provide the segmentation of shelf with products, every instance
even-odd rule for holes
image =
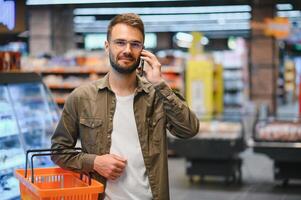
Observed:
[[[48,69],[40,70],[35,72],[40,73],[44,75],[50,74],[65,75],[77,75],[94,74],[105,74],[106,72],[107,71],[96,70],[92,68],[78,67],[61,67],[57,68]]]
[[[68,57],[47,59],[43,58],[25,58],[22,63],[22,67],[23,71],[33,71],[41,74],[45,83],[53,93],[54,98],[58,105],[63,106],[65,100],[72,90],[81,85],[103,77],[109,70],[109,65],[108,60],[104,54],[104,52],[95,53],[91,52],[85,52],[84,56],[73,55]],[[182,78],[184,67],[184,57],[177,51],[170,50],[168,51],[163,51],[157,52],[159,60],[162,61],[162,75],[163,77],[172,89],[179,91],[183,93],[184,89],[184,79]]]
[[[61,73],[54,72],[56,73],[52,73],[49,71],[46,73],[42,73],[44,83],[45,83],[52,92],[55,100],[58,104],[59,105],[64,105],[65,100],[72,90],[86,83],[96,80],[105,75],[105,72],[100,72],[96,73],[93,71],[82,73],[81,72],[77,73],[71,72],[73,73],[65,72]]]
[[[216,62],[222,64],[223,68],[224,92],[224,109],[225,111],[234,109],[232,107],[236,107],[237,111],[244,107],[244,103],[248,98],[247,94],[249,94],[248,90],[249,90],[248,58],[247,47],[246,41],[242,38],[237,38],[235,42],[235,49],[231,50],[218,51],[212,52],[212,54]],[[240,103],[240,107],[236,106]]]
[[[9,195],[14,189],[16,179],[13,177],[13,173],[16,168],[23,168],[25,164],[25,151],[29,149],[42,148],[50,148],[50,138],[59,119],[59,111],[57,106],[52,100],[51,95],[43,83],[41,78],[38,74],[32,73],[0,73],[0,190],[2,194],[1,198],[8,199],[13,196]],[[42,158],[35,161],[38,166],[53,164],[49,159]],[[13,197],[17,197],[19,193],[15,192]]]
[[[168,84],[172,89],[177,91],[184,95],[184,90],[185,85],[184,80],[184,73],[186,58],[186,54],[179,50],[175,50],[169,49],[167,50],[162,50],[157,52],[156,55],[159,61],[162,65],[161,69],[162,75],[162,77]]]
[[[270,116],[263,119],[257,119],[253,129],[253,137],[251,143],[255,152],[264,154],[268,156],[273,160],[274,164],[274,176],[275,180],[280,180],[284,185],[288,184],[290,179],[301,179],[301,174],[299,170],[301,166],[301,120],[299,117],[289,116]]]
[[[243,78],[242,71],[242,67],[238,67],[232,68],[228,67],[224,67],[224,104],[225,108],[227,108],[235,106],[235,107],[239,108],[238,105],[240,105],[240,107],[243,107],[244,95],[244,90],[245,84]]]
[[[72,90],[81,85],[91,81],[96,80],[103,76],[107,73],[109,68],[109,64],[104,51],[87,52],[85,51],[69,51],[66,55],[49,58],[26,57],[22,59],[22,70],[27,71],[39,73],[43,77],[43,81],[48,87],[52,92],[55,100],[59,106],[63,106],[66,98]]]
[[[54,94],[54,101],[59,105],[64,105],[65,102],[67,97],[68,97],[68,95],[64,95],[64,97],[59,96],[56,94]]]

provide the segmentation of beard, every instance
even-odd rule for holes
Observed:
[[[117,63],[117,59],[118,59],[117,57],[115,61],[111,52],[109,54],[110,65],[111,63],[112,68],[116,71],[121,74],[130,74],[134,72],[138,67],[140,63],[140,60],[139,59],[134,62],[131,66],[127,67],[123,67]],[[135,59],[130,55],[126,55],[123,57],[126,57],[130,59]]]

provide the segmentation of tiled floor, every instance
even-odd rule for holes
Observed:
[[[169,165],[170,187],[171,200],[301,200],[301,182],[294,182],[286,187],[282,187],[279,182],[274,181],[273,176],[273,163],[269,158],[261,154],[255,154],[249,149],[240,155],[243,159],[242,174],[243,172],[243,183],[240,185],[226,185],[223,179],[215,180],[211,179],[207,179],[202,183],[196,180],[194,183],[190,184],[188,178],[185,174],[185,160],[181,158],[169,158]]]

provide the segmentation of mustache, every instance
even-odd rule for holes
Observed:
[[[131,54],[123,54],[119,56],[118,55],[118,59],[123,59],[136,60]]]

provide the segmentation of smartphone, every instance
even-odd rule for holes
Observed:
[[[139,71],[139,76],[141,76],[141,78],[144,74],[144,60],[140,58]]]

